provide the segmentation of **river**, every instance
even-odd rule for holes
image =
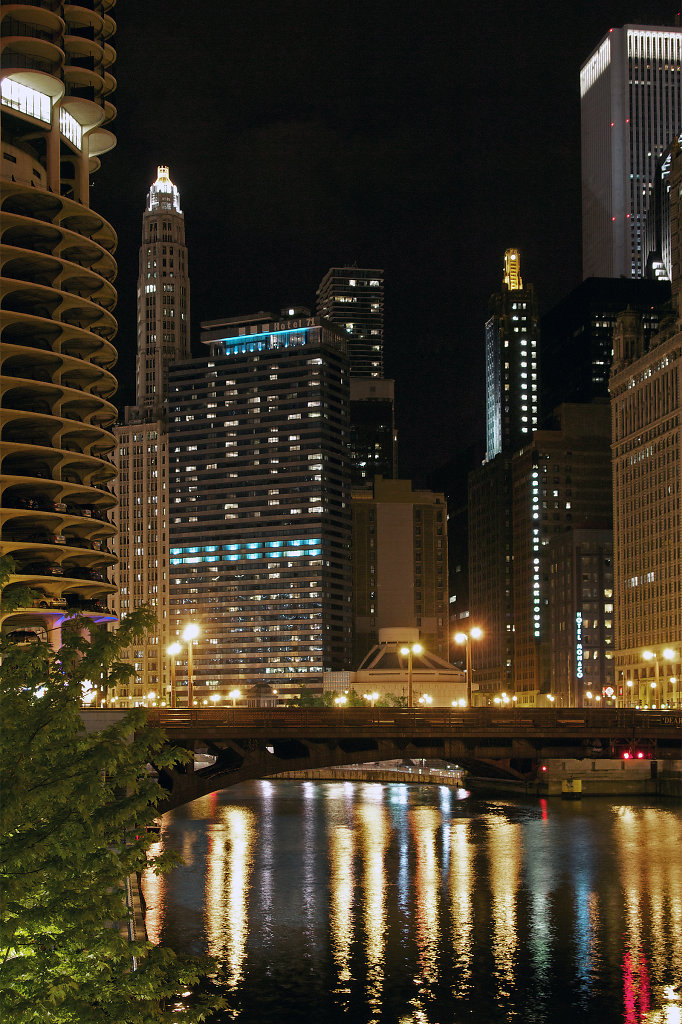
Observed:
[[[480,799],[446,786],[262,780],[214,794],[164,816],[158,847],[177,849],[185,863],[166,877],[147,876],[144,881],[149,936],[180,951],[216,957],[229,1007],[218,1020],[257,1024],[321,1021],[325,1024],[488,1024],[517,1021],[527,1024],[680,1024],[682,1001],[682,810],[676,801],[593,798],[580,801]]]

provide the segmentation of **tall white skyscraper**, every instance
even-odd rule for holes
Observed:
[[[580,72],[583,258],[583,277],[643,277],[646,259],[644,248],[645,219],[654,179],[656,162],[672,140],[682,132],[682,28],[627,25],[609,31],[584,64]]]
[[[159,166],[156,179],[150,188],[143,217],[137,296],[136,405],[126,408],[124,424],[115,428],[118,508],[116,512],[118,529],[115,610],[122,616],[144,603],[157,611],[157,632],[148,635],[126,654],[135,666],[135,678],[117,693],[119,705],[130,706],[144,701],[151,692],[161,701],[169,687],[169,663],[165,652],[170,638],[168,557],[168,466],[167,381],[169,365],[189,358],[189,282],[184,220],[178,190],[169,177],[168,167]]]

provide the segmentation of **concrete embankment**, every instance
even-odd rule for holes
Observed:
[[[682,795],[682,761],[661,762],[648,760],[634,761],[603,759],[561,760],[545,760],[539,767],[537,779],[529,780],[495,779],[479,778],[467,776],[466,786],[474,792],[488,792],[571,798],[595,796],[646,796],[679,799]]]

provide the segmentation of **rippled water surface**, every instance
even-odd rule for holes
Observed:
[[[209,952],[217,959],[230,1007],[220,1020],[264,1024],[318,1020],[326,1024],[453,1024],[469,1022],[680,1024],[682,985],[682,814],[677,804],[593,799],[576,802],[479,800],[447,787],[339,782],[259,781],[204,798],[165,817],[159,843],[180,851],[186,864],[165,878],[145,878],[149,937],[190,953]]]

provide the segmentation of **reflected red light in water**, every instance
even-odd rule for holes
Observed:
[[[541,817],[544,822],[548,819],[548,803],[545,798],[541,798],[539,802],[541,810]]]

